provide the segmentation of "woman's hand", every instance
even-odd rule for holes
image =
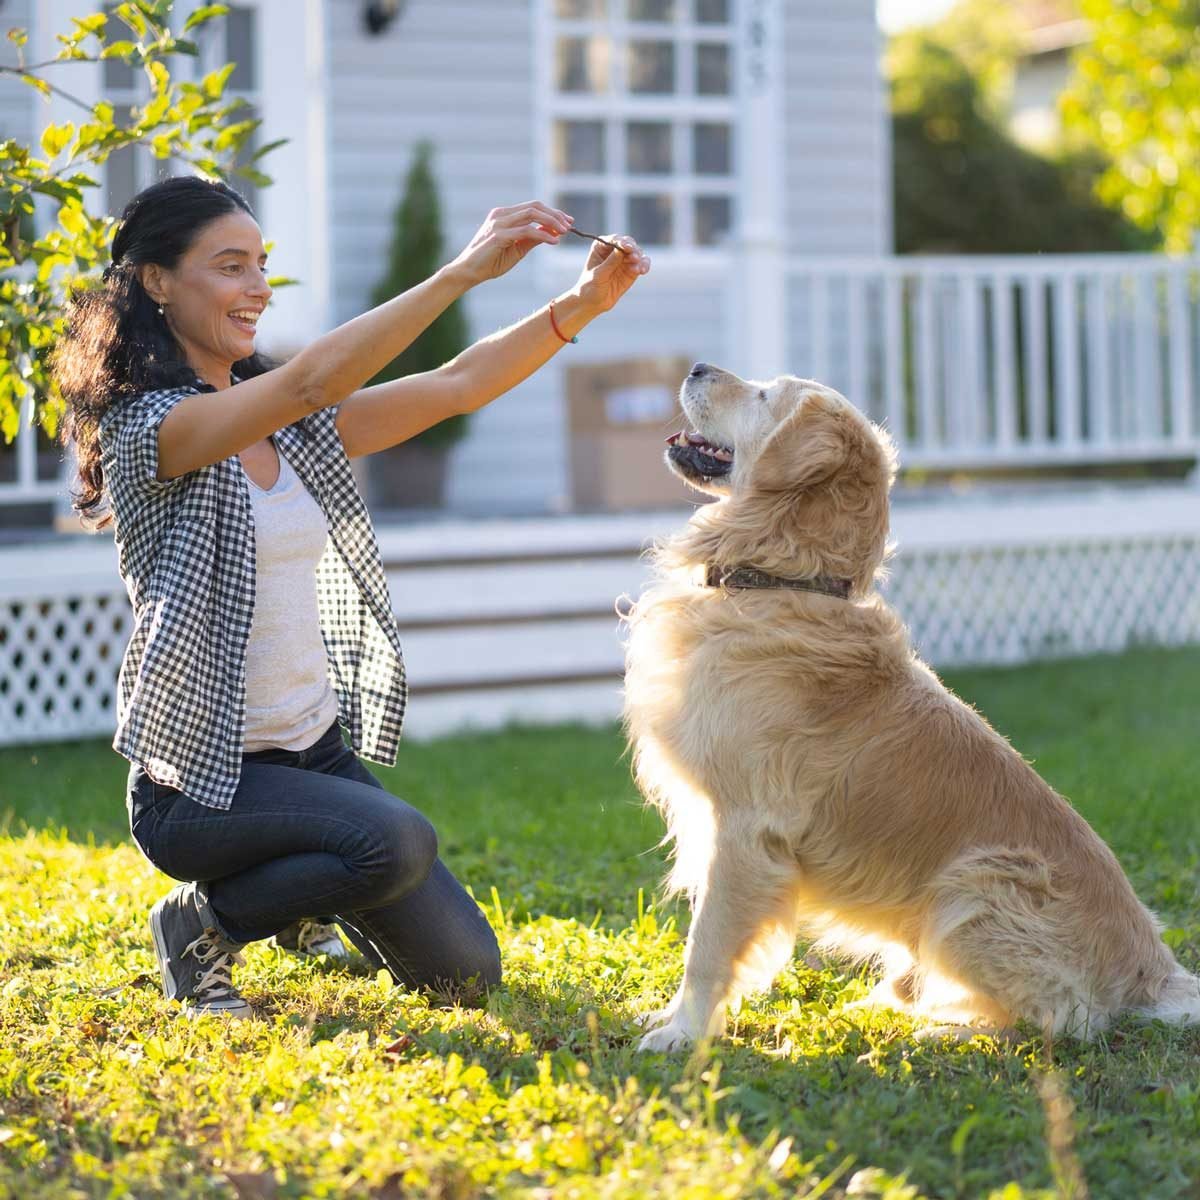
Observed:
[[[604,312],[613,308],[636,280],[649,271],[650,261],[632,237],[605,234],[605,240],[623,248],[621,252],[598,240],[593,242],[583,270],[576,284],[575,290],[588,307],[598,312]]]
[[[531,201],[525,204],[493,209],[467,246],[450,265],[462,271],[473,284],[502,276],[520,261],[538,243],[556,244],[571,226],[572,219],[559,210],[537,201]]]

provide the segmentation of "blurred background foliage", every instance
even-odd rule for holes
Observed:
[[[961,0],[941,21],[892,37],[886,57],[893,126],[895,242],[898,253],[1007,253],[1189,250],[1200,181],[1194,169],[1200,142],[1200,68],[1197,64],[1199,0],[1021,0],[999,5],[990,0]],[[1056,135],[1048,144],[1031,145],[1017,136],[1012,118],[1017,77],[1038,52],[1039,35],[1056,29],[1072,34],[1070,53],[1063,52],[1064,72]]]

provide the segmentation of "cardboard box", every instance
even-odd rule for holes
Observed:
[[[575,510],[596,511],[677,507],[702,501],[701,495],[688,487],[664,465],[665,439],[687,425],[678,403],[678,391],[693,362],[689,357],[668,357],[621,360],[598,364],[569,366],[566,373],[571,498]]]

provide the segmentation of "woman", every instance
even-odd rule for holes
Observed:
[[[536,245],[557,243],[573,224],[569,215],[537,201],[493,210],[464,251],[420,285],[323,336],[279,366],[254,352],[255,326],[271,295],[261,233],[245,200],[224,184],[183,176],[156,184],[136,196],[122,214],[103,288],[77,297],[54,365],[69,410],[64,436],[74,443],[82,486],[74,506],[90,520],[114,524],[120,569],[133,606],[133,630],[119,675],[116,750],[131,761],[127,793],[132,836],[151,863],[182,882],[152,908],[150,922],[165,992],[191,1014],[253,1015],[231,978],[243,944],[272,936],[301,949],[330,947],[328,936],[297,938],[296,923],[329,912],[363,953],[410,987],[499,982],[496,940],[475,903],[438,858],[436,831],[419,812],[388,793],[358,758],[393,764],[406,700],[403,660],[374,534],[347,460],[397,444],[452,414],[478,409],[529,376],[593,318],[613,306],[650,264],[631,238],[617,251],[595,242],[576,286],[538,312],[473,346],[437,370],[368,388],[362,386],[468,288],[506,273]]]

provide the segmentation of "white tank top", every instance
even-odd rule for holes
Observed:
[[[246,656],[246,705],[245,754],[275,746],[296,751],[308,747],[319,738],[337,717],[337,700],[328,677],[327,654],[319,625],[315,569],[328,544],[328,529],[322,512],[284,456],[279,452],[280,474],[272,488],[264,490],[247,477],[254,517],[257,569],[255,603]]]

